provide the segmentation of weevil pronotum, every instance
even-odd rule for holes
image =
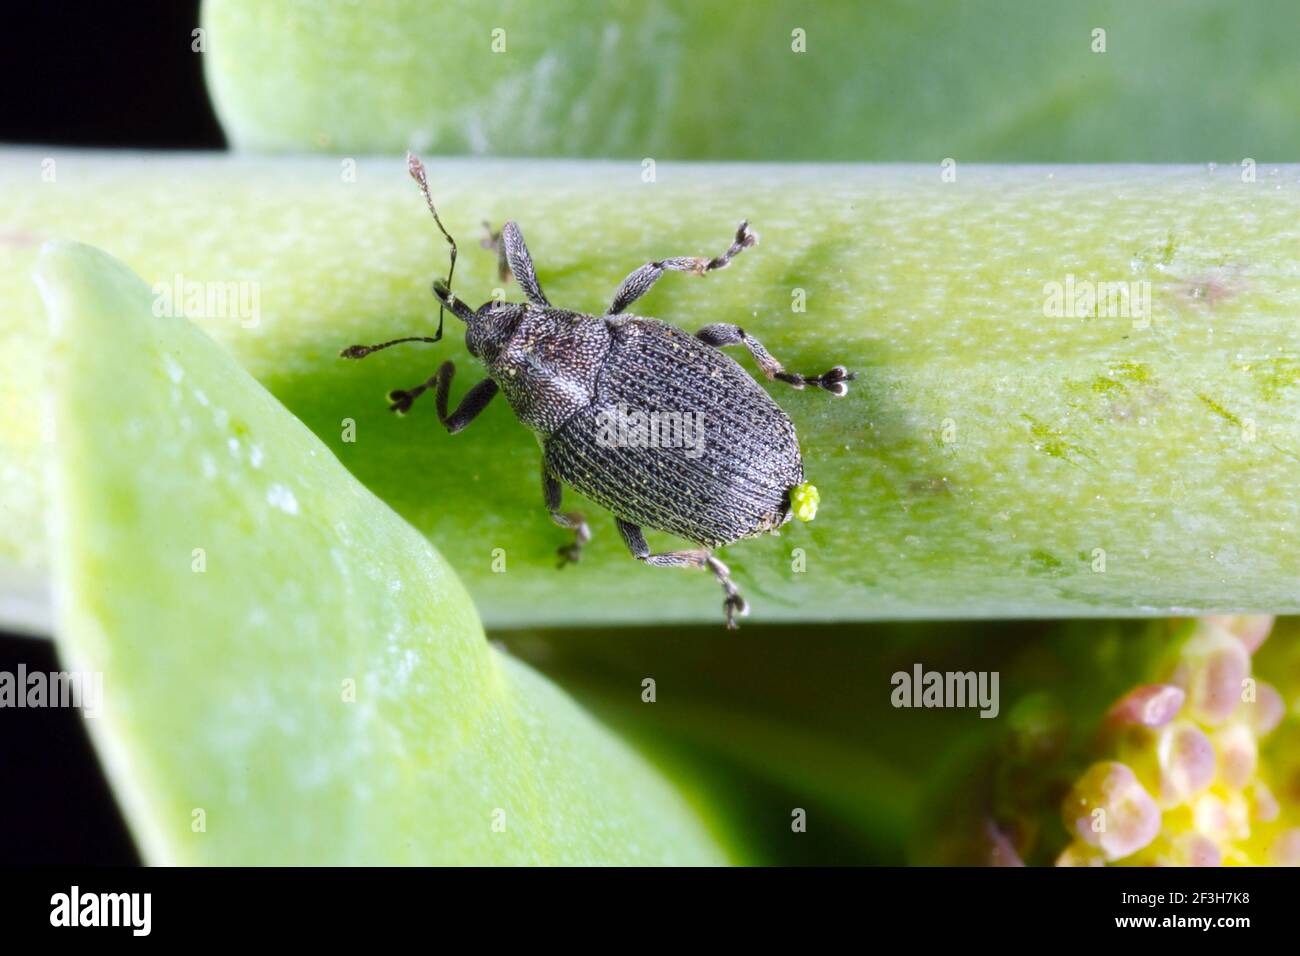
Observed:
[[[781,527],[794,516],[811,521],[820,496],[805,479],[798,441],[790,418],[721,347],[744,345],[768,379],[778,379],[800,390],[810,384],[842,397],[854,376],[839,364],[819,376],[791,373],[738,324],[710,324],[692,335],[661,321],[625,313],[667,271],[704,275],[726,267],[736,255],[758,242],[746,221],[741,223],[729,248],[717,258],[675,257],[646,263],[624,278],[604,316],[594,316],[553,307],[543,292],[519,227],[511,220],[489,242],[498,251],[503,281],[513,274],[528,302],[488,301],[475,311],[451,291],[458,247],[438,216],[421,162],[408,153],[408,167],[451,251],[447,279],[433,282],[433,293],[440,303],[438,328],[433,336],[411,336],[343,349],[342,356],[357,359],[401,342],[437,342],[442,337],[444,309],[467,323],[466,348],[485,365],[488,376],[471,388],[452,413],[446,409],[455,365],[444,361],[433,376],[416,387],[389,392],[390,409],[403,415],[423,392],[433,388],[438,419],[453,434],[467,426],[500,391],[542,445],[542,497],[554,523],[575,533],[573,542],[559,549],[562,564],[577,560],[591,533],[582,513],[560,511],[562,482],[610,510],[633,557],[655,566],[710,570],[724,588],[726,623],[732,629],[749,608],[712,549]],[[646,440],[644,430],[625,441],[629,432],[607,427],[615,415],[643,424],[666,420],[692,423],[694,442]],[[699,547],[652,554],[641,531],[644,526],[674,534]]]

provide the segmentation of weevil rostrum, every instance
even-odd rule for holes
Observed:
[[[727,628],[749,612],[726,567],[711,551],[740,539],[774,531],[795,516],[807,521],[815,515],[819,494],[806,479],[793,423],[777,403],[721,348],[744,345],[768,379],[778,379],[798,389],[811,385],[842,397],[854,375],[838,364],[819,376],[790,373],[757,339],[735,324],[710,324],[691,335],[670,324],[626,312],[666,271],[703,275],[727,267],[734,257],[758,241],[747,222],[741,223],[729,248],[717,258],[675,257],[646,263],[624,278],[604,316],[593,316],[552,306],[544,294],[520,230],[513,220],[491,236],[504,281],[513,275],[528,302],[491,301],[474,310],[451,291],[458,247],[439,219],[420,160],[408,154],[408,167],[451,251],[448,277],[432,284],[440,304],[438,329],[433,336],[411,336],[343,349],[341,356],[357,359],[402,342],[439,342],[445,309],[466,323],[466,348],[486,367],[487,377],[473,386],[450,414],[447,405],[455,365],[446,360],[425,383],[389,393],[390,409],[403,415],[423,392],[433,389],[438,419],[452,435],[465,428],[501,391],[520,422],[533,431],[542,448],[542,487],[545,506],[556,524],[573,532],[573,542],[559,549],[561,564],[577,560],[591,533],[583,514],[561,511],[562,482],[611,511],[633,557],[653,566],[698,568],[712,572],[722,586]],[[670,419],[695,425],[694,442],[645,440],[646,435],[608,427],[613,415],[642,424]],[[653,554],[644,539],[643,526],[670,533],[698,547]]]

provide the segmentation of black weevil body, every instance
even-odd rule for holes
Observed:
[[[489,375],[470,389],[453,412],[446,409],[455,366],[448,360],[424,384],[390,393],[391,409],[404,414],[419,395],[433,388],[439,421],[452,433],[462,430],[501,391],[521,422],[535,433],[543,449],[542,480],[544,501],[555,523],[574,532],[574,542],[559,549],[562,563],[576,560],[591,533],[582,514],[560,512],[562,481],[612,512],[632,556],[651,565],[709,569],[723,586],[727,627],[749,611],[724,566],[710,551],[742,538],[776,530],[794,515],[809,521],[816,512],[817,491],[805,481],[796,431],[787,415],[721,347],[745,345],[769,380],[775,377],[799,389],[811,384],[843,397],[853,376],[840,365],[817,377],[790,373],[756,340],[737,325],[713,324],[692,335],[659,320],[624,314],[667,270],[701,274],[726,267],[734,256],[758,240],[743,222],[727,252],[716,258],[678,257],[647,263],[625,278],[605,316],[592,316],[553,307],[544,295],[520,230],[512,221],[490,239],[499,252],[503,280],[513,275],[527,298],[527,303],[489,301],[475,311],[450,291],[457,246],[440,221],[419,159],[408,155],[408,166],[452,252],[448,278],[432,287],[442,306],[467,324],[467,350],[482,361]],[[641,527],[666,531],[701,546],[694,549],[651,554]],[[435,336],[415,336],[346,349],[340,354],[355,359],[400,342],[440,340],[442,311]]]

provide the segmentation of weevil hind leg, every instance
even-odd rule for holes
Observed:
[[[737,618],[747,616],[749,612],[748,605],[732,581],[729,568],[720,560],[704,549],[695,549],[667,552],[651,553],[640,527],[620,519],[616,519],[620,533],[632,554],[638,560],[655,567],[678,567],[695,568],[712,572],[724,591],[724,612],[726,616],[726,628],[732,630],[738,627]]]
[[[746,347],[768,379],[778,379],[800,389],[810,385],[826,390],[839,397],[843,397],[848,391],[847,383],[856,377],[843,366],[837,365],[821,375],[805,375],[786,371],[784,367],[763,345],[758,339],[746,333],[742,327],[732,324],[713,324],[700,329],[695,336],[702,341],[718,348],[739,345]]]
[[[620,286],[606,314],[611,316],[619,314],[643,295],[668,271],[686,272],[701,275],[724,268],[743,250],[757,243],[757,235],[750,230],[748,221],[743,221],[738,228],[732,243],[726,252],[714,258],[694,257],[676,257],[647,263],[630,273]]]
[[[480,242],[481,247],[494,252],[498,260],[498,278],[500,282],[507,283],[512,280],[513,276],[506,253],[502,232],[493,229],[490,223],[485,220],[482,224],[486,235]]]
[[[574,531],[574,540],[571,544],[560,547],[557,551],[559,558],[558,568],[580,560],[582,546],[590,540],[591,532],[583,514],[576,512],[561,512],[562,494],[562,487],[559,481],[543,463],[542,476],[544,501],[553,522],[560,527]]]

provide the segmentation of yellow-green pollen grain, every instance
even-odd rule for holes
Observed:
[[[810,482],[804,482],[791,489],[791,503],[794,514],[800,521],[807,522],[815,518],[820,500],[820,495],[816,487]]]

